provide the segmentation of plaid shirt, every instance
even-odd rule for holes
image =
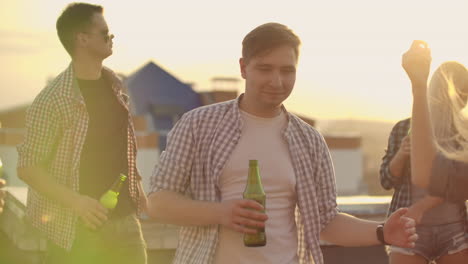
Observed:
[[[27,131],[24,142],[18,146],[18,168],[41,166],[45,168],[50,175],[56,182],[65,186],[76,192],[79,192],[79,173],[80,155],[86,136],[89,119],[84,100],[81,94],[74,74],[72,64],[68,68],[54,79],[46,88],[41,91],[27,111],[26,124]],[[27,214],[33,225],[45,233],[48,239],[70,251],[75,235],[75,229],[78,217],[71,208],[65,208],[57,201],[52,200],[29,187],[27,205]],[[127,151],[129,174],[129,192],[135,204],[139,205],[139,198],[137,186],[136,155],[136,144],[132,119],[129,112],[128,116]],[[122,83],[111,70],[104,68],[103,73],[112,83],[112,88],[119,102],[128,110],[128,97],[122,93]]]
[[[196,200],[221,202],[221,196],[218,186],[218,180],[225,166],[241,135],[242,121],[238,105],[239,99],[195,109],[186,113],[169,133],[167,149],[161,155],[159,164],[156,168],[151,180],[152,192],[167,190],[187,195]],[[292,159],[297,184],[296,189],[298,200],[298,204],[296,212],[296,221],[298,229],[298,253],[301,263],[310,263],[312,257],[316,264],[324,264],[319,242],[320,231],[337,215],[336,193],[334,171],[327,146],[322,136],[314,129],[294,115],[287,113],[288,124],[283,133],[284,138],[288,144]],[[194,263],[201,264],[212,263],[218,243],[218,226],[213,224],[208,226],[185,226],[181,227],[178,246],[174,261],[181,264]]]
[[[383,157],[380,169],[380,180],[382,187],[388,190],[393,188],[395,190],[392,199],[388,212],[388,216],[401,207],[407,207],[411,205],[411,174],[410,163],[408,162],[401,177],[394,177],[390,172],[390,163],[398,151],[403,139],[408,133],[410,126],[410,118],[400,121],[393,127],[388,141],[388,145],[385,156]]]

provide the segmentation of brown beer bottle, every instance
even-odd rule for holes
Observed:
[[[249,160],[249,169],[247,183],[243,194],[243,198],[246,199],[254,200],[261,204],[265,210],[266,202],[266,195],[263,188],[259,171],[258,162],[257,160]],[[266,245],[266,237],[265,228],[257,228],[257,234],[244,234],[244,245],[248,247],[258,247]]]

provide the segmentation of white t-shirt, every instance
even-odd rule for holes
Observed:
[[[243,122],[242,135],[226,165],[218,182],[222,200],[242,199],[248,175],[249,159],[258,159],[261,179],[266,195],[266,213],[269,218],[266,223],[265,232],[266,230],[267,244],[263,247],[244,247],[242,234],[220,225],[219,239],[214,263],[218,264],[241,263],[253,263],[260,264],[281,263],[294,264],[298,263],[297,249],[298,241],[294,214],[296,205],[296,180],[288,146],[282,135],[282,131],[287,124],[287,119],[283,111],[275,118],[263,118],[254,116],[245,112],[241,111]]]

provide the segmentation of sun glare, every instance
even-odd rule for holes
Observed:
[[[455,2],[451,4],[434,4],[421,1],[393,1],[380,6],[369,0],[360,0],[350,3],[344,2],[338,6],[325,2],[315,3],[303,1],[287,6],[261,0],[253,2],[245,0],[221,4],[203,0],[187,4],[182,10],[178,1],[161,3],[138,1],[132,3],[117,1],[92,1],[104,6],[106,18],[112,33],[116,35],[113,55],[104,63],[117,71],[129,74],[151,59],[183,81],[195,83],[198,88],[206,89],[210,87],[209,80],[215,76],[239,76],[237,61],[240,55],[242,38],[249,30],[262,23],[274,21],[289,25],[302,39],[301,54],[295,91],[288,102],[294,110],[316,118],[358,118],[396,120],[409,116],[411,108],[411,92],[408,79],[401,67],[401,55],[410,45],[413,39],[421,39],[427,42],[432,51],[433,70],[445,60],[457,60],[464,64],[468,62],[467,48],[468,42],[463,10],[468,9],[468,2]],[[60,0],[43,2],[19,1],[7,1],[1,11],[3,36],[0,43],[8,56],[18,58],[6,61],[11,69],[2,81],[9,84],[20,77],[26,66],[31,79],[44,79],[54,74],[70,60],[55,36],[55,22],[62,9],[72,1]],[[37,92],[37,83],[32,81],[21,86],[29,95],[22,100],[31,100]],[[449,11],[451,15],[439,20],[434,18]],[[259,12],[267,4],[271,12]],[[14,61],[27,60],[31,61],[24,65]],[[4,91],[4,98],[14,91]],[[424,2],[424,13],[419,9]]]

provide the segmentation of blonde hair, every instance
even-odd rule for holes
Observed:
[[[468,70],[461,64],[454,61],[450,61],[442,64],[434,73],[429,85],[428,96],[429,111],[437,149],[448,158],[465,162],[468,162],[468,117],[465,111],[466,101],[468,93]]]

